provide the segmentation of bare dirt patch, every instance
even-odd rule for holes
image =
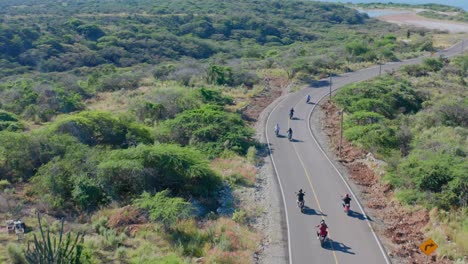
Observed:
[[[268,76],[264,78],[264,89],[259,94],[252,98],[251,102],[243,109],[242,114],[245,119],[251,121],[256,122],[261,112],[277,98],[281,96],[285,90],[289,83],[286,78],[272,76]]]
[[[390,185],[382,183],[381,176],[383,175],[382,162],[374,158],[372,154],[367,154],[353,146],[343,138],[343,142],[341,162],[347,169],[350,179],[360,187],[360,199],[366,207],[368,213],[374,221],[373,222],[376,229],[380,236],[384,236],[384,243],[390,256],[394,263],[402,263],[409,264],[424,263],[425,259],[425,255],[419,250],[419,245],[427,238],[421,230],[428,224],[430,219],[428,211],[424,209],[414,209],[410,210],[402,205],[394,199],[393,190]],[[336,113],[339,109],[328,102],[323,102],[318,110],[323,111],[324,117],[322,121],[325,134],[329,136],[330,144],[332,150],[338,157],[338,143],[340,139],[340,118]],[[430,258],[428,263],[438,263],[443,264],[452,262],[434,255]]]

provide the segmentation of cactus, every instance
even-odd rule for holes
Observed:
[[[79,264],[82,250],[82,244],[84,240],[84,234],[79,232],[73,240],[69,231],[64,238],[64,220],[61,221],[61,226],[58,237],[58,242],[56,235],[51,238],[50,231],[44,232],[39,214],[38,212],[37,216],[39,225],[40,235],[39,240],[34,233],[34,244],[33,248],[29,242],[28,247],[25,254],[27,262],[33,264]]]

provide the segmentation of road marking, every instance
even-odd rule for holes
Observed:
[[[367,223],[378,245],[381,252],[384,257],[387,264],[392,264],[388,257],[380,241],[376,235],[374,230],[368,218],[355,194],[347,182],[344,177],[339,171],[330,159],[326,154],[322,147],[318,142],[311,130],[310,125],[310,118],[316,106],[324,97],[328,96],[328,92],[318,100],[316,104],[312,108],[309,115],[308,121],[308,128],[309,132],[322,153],[330,163],[337,173],[338,173],[355,200],[364,216]],[[289,229],[289,224],[287,208],[285,198],[284,190],[281,183],[281,179],[279,176],[275,161],[274,160],[268,137],[268,122],[271,116],[271,115],[281,102],[285,100],[289,95],[287,95],[277,103],[277,104],[269,113],[266,121],[265,136],[268,145],[268,149],[280,188],[286,216],[286,222],[288,237],[288,243],[289,263],[292,264],[291,241]],[[437,52],[441,54],[448,52],[453,48],[454,48],[461,43],[457,43],[447,49]],[[398,63],[387,63],[381,66],[388,65],[398,65]],[[352,75],[352,73],[346,73],[341,76],[343,77]],[[451,57],[459,54],[449,55]],[[404,60],[400,65],[404,65]],[[337,88],[331,92],[333,92],[340,88]],[[419,58],[423,58],[427,56],[423,56]],[[358,72],[362,70],[358,70]],[[378,75],[374,75],[374,77]]]
[[[353,197],[355,201],[362,213],[364,217],[366,222],[370,229],[373,236],[376,241],[381,252],[387,264],[391,264],[391,262],[386,252],[376,234],[375,231],[370,223],[369,219],[362,206],[360,202],[354,192],[350,187],[348,183],[345,179],[343,175],[341,173],[336,167],[325,152],[320,144],[319,144],[310,127],[310,119],[315,108],[324,98],[328,96],[328,94],[326,94],[320,98],[317,102],[318,103],[314,104],[309,114],[309,116],[307,122],[308,130],[314,141],[319,148],[322,153],[326,158],[338,174]],[[334,91],[340,88],[336,88]]]
[[[271,147],[268,137],[268,122],[271,116],[271,115],[280,104],[283,101],[288,97],[286,96],[278,102],[276,106],[272,109],[268,115],[266,122],[265,131],[265,137],[266,139],[269,152],[269,155],[272,161],[273,166],[279,185],[281,192],[283,202],[283,206],[285,210],[286,220],[286,224],[288,241],[288,245],[289,263],[291,264],[293,263],[292,259],[291,238],[289,224],[289,218],[286,203],[284,190],[282,186],[281,179],[279,176],[279,174],[272,154]]]
[[[310,175],[301,157],[296,148],[295,144],[293,144],[293,149],[296,154],[306,175],[306,177],[312,190],[315,200],[322,215],[320,215],[321,219],[325,220],[323,216],[323,211],[320,204],[318,197],[316,194],[315,189],[310,178]],[[338,264],[339,263],[334,249],[331,240],[331,235],[330,231],[328,231],[328,235],[329,241],[336,264]],[[288,119],[288,127],[291,127],[290,124],[291,119]],[[299,100],[294,106],[295,108],[300,101],[301,103],[301,100]]]

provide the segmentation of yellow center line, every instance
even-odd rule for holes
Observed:
[[[294,143],[293,146],[293,148],[297,156],[306,175],[306,177],[312,190],[314,198],[317,204],[321,214],[320,216],[322,220],[324,220],[323,213],[319,200],[314,187],[310,178],[310,175],[299,153],[298,152],[296,147]],[[330,245],[332,249],[333,257],[334,255],[335,263],[337,264],[339,263],[332,243],[330,240]],[[331,234],[329,230],[328,232],[328,236],[330,239],[331,241]],[[290,119],[288,119],[288,127],[291,127],[290,123]]]

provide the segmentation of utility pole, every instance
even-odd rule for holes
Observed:
[[[342,110],[338,113],[340,113],[340,134],[339,151],[339,156],[341,159],[342,146],[343,130],[343,116],[344,110]]]
[[[329,99],[331,102],[332,92],[332,76],[330,72],[329,77]]]

